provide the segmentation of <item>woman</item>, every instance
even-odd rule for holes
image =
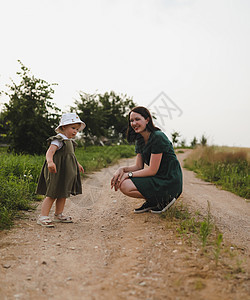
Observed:
[[[144,198],[145,200],[142,206],[134,210],[135,213],[140,213],[150,211],[153,213],[162,213],[172,206],[176,200],[180,195],[182,191],[182,173],[180,165],[176,157],[172,144],[164,133],[158,128],[154,126],[151,115],[147,108],[139,106],[132,109],[129,114],[127,134],[127,138],[129,142],[135,142],[135,150],[137,154],[135,165],[127,167],[120,167],[115,173],[111,181],[111,188],[119,189],[123,194],[135,198]],[[144,168],[144,164],[148,164],[149,168]]]

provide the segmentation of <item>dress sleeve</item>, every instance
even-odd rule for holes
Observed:
[[[53,144],[57,146],[58,146],[58,147],[57,151],[58,150],[64,145],[63,140],[63,138],[59,135],[54,136],[50,137],[47,139],[48,145]]]
[[[58,140],[59,139],[55,139],[51,141],[51,145],[54,145],[58,147],[58,151],[63,145],[63,142]]]
[[[168,139],[166,135],[163,133],[162,132],[155,134],[155,135],[152,141],[151,153],[156,154],[162,153],[166,153],[168,152],[170,147],[171,147],[171,143]]]

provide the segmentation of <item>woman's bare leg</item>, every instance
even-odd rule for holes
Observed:
[[[144,198],[143,196],[138,190],[132,181],[133,180],[127,179],[125,179],[122,183],[120,187],[120,191],[124,194],[130,197],[137,198]]]

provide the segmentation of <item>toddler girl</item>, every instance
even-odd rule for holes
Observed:
[[[58,134],[55,136],[49,138],[50,145],[46,153],[46,160],[43,166],[35,193],[47,196],[42,203],[41,212],[36,224],[47,227],[54,227],[52,221],[49,217],[50,210],[55,200],[56,200],[55,207],[54,222],[72,223],[72,217],[63,215],[66,198],[70,197],[70,194],[74,195],[81,194],[82,190],[80,172],[84,172],[83,167],[78,163],[74,153],[75,141],[71,140],[76,136],[77,133],[85,128],[85,123],[81,121],[77,114],[73,113],[67,113],[62,115],[59,126],[55,130]]]

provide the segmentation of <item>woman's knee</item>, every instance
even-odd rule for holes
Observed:
[[[129,192],[129,188],[128,181],[126,180],[124,180],[121,185],[120,187],[120,191],[125,194],[127,194]]]

